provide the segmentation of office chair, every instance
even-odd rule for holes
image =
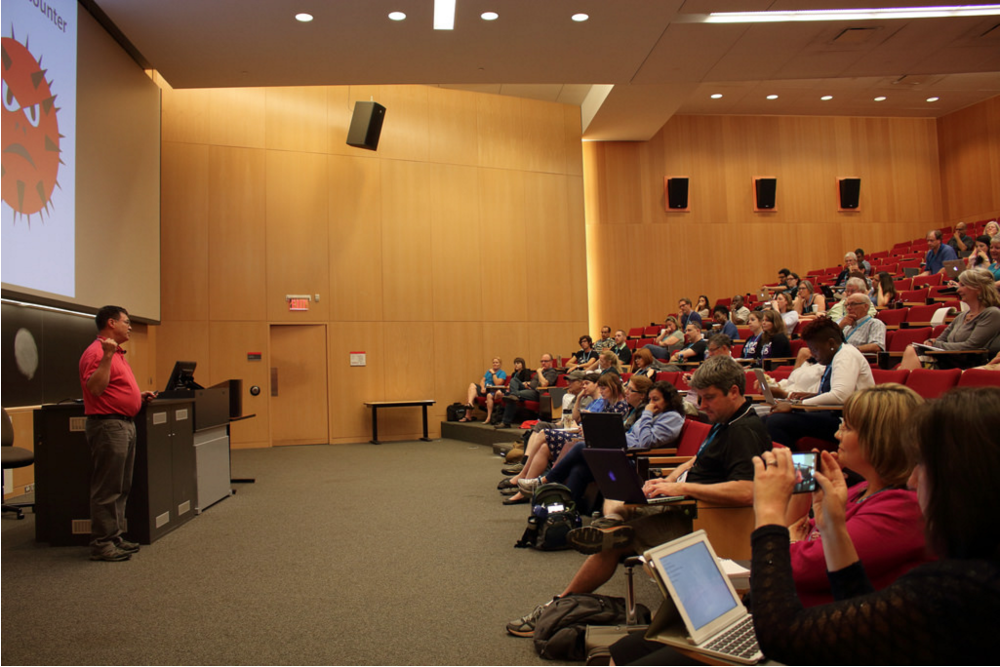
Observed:
[[[7,411],[3,408],[2,427],[2,466],[4,470],[28,466],[34,463],[33,452],[13,445],[14,437],[14,431],[11,419]],[[34,503],[10,504],[3,502],[2,507],[2,512],[15,512],[19,520],[24,518],[23,507],[34,508]]]

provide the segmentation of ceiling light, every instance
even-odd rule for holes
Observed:
[[[940,98],[936,96],[934,96],[926,99],[927,102],[935,102],[939,100]]]
[[[771,94],[766,96],[766,99],[771,100],[779,99],[778,98],[779,96],[775,94]]]
[[[885,101],[887,98],[884,96],[879,96],[874,98],[874,101],[879,102]]]
[[[571,16],[572,20],[576,22],[583,22],[589,20],[589,15],[584,13],[578,13]]]
[[[394,21],[401,21],[406,19],[406,14],[402,12],[398,11],[394,11],[388,14],[388,18]]]
[[[301,22],[311,22],[314,18],[311,14],[305,13],[299,13],[295,15],[295,19]]]
[[[456,0],[434,0],[434,15],[433,28],[436,30],[450,30],[454,29]]]
[[[710,13],[703,21],[711,23],[752,23],[802,21],[837,21],[891,19],[943,18],[1000,15],[1000,4],[987,5],[942,6],[932,7],[900,7],[892,8],[779,11],[755,12],[720,12]]]
[[[488,11],[481,14],[481,17],[483,20],[490,21],[496,20],[498,18],[498,14],[496,12]]]
[[[826,95],[819,98],[823,101],[829,101],[833,99],[833,96],[829,95]]]
[[[712,100],[713,99],[720,99],[724,96],[723,95],[719,93],[715,93],[710,96]]]

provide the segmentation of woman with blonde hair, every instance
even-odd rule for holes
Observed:
[[[984,350],[1000,333],[1000,295],[995,287],[992,274],[984,269],[972,269],[960,273],[958,281],[958,296],[968,306],[968,310],[956,317],[939,337],[926,341],[926,345],[945,350]],[[968,368],[982,363],[981,355],[943,355],[929,361],[935,368]],[[912,344],[905,349],[900,368],[910,370],[920,368],[923,361]]]
[[[601,352],[598,358],[598,366],[596,370],[602,375],[613,373],[620,377],[622,372],[620,360],[618,356],[613,350],[608,349]]]
[[[824,295],[816,292],[812,283],[807,280],[802,280],[799,284],[797,293],[798,295],[793,302],[794,309],[802,316],[823,315],[826,311],[826,301]]]

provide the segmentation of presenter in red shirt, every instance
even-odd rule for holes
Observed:
[[[118,306],[105,306],[98,311],[96,318],[98,337],[83,353],[79,366],[86,416],[86,436],[91,452],[93,466],[90,489],[91,527],[91,560],[118,562],[127,560],[139,549],[139,545],[122,538],[126,503],[131,486],[136,444],[136,431],[133,419],[144,402],[154,399],[156,392],[141,392],[120,345],[129,340],[131,327],[128,311]]]

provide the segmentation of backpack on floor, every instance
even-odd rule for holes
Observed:
[[[536,622],[533,637],[536,652],[543,658],[561,660],[584,660],[586,656],[585,640],[587,626],[625,626],[627,619],[625,598],[593,594],[572,594],[555,600],[546,606]],[[650,616],[649,609],[642,605],[637,605],[637,619],[640,624],[648,624]]]
[[[566,537],[569,531],[582,525],[582,521],[572,498],[572,491],[564,485],[555,483],[549,483],[538,486],[532,497],[532,512],[528,519],[528,526],[521,538],[515,545],[516,548],[533,548],[541,550],[556,550],[568,548]]]
[[[469,409],[468,406],[458,403],[454,403],[446,407],[447,421],[452,422],[458,421],[465,417],[466,414]]]

